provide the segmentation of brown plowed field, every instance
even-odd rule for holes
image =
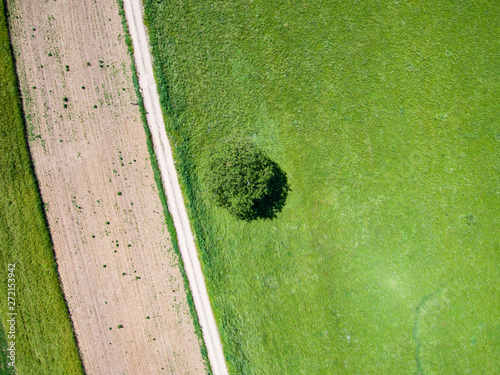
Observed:
[[[48,0],[9,0],[11,31],[27,122],[29,143],[51,231],[65,295],[68,303],[87,374],[198,374],[206,372],[187,303],[178,258],[172,249],[155,182],[133,85],[129,57],[116,1]]]

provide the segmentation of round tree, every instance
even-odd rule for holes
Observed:
[[[240,219],[250,221],[259,218],[273,218],[283,207],[289,190],[286,175],[275,162],[270,159],[266,154],[249,140],[232,140],[223,143],[212,152],[205,173],[204,180],[211,193],[214,202],[218,205],[225,208],[231,213]]]

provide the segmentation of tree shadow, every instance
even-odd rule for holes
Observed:
[[[278,164],[271,160],[273,170],[272,175],[267,184],[268,192],[263,198],[254,201],[252,208],[252,215],[244,219],[247,221],[252,221],[258,219],[271,219],[276,218],[278,213],[282,211],[287,199],[288,193],[291,190],[288,184],[286,173],[280,168]]]

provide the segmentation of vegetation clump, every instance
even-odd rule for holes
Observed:
[[[289,189],[286,173],[260,149],[250,141],[241,139],[232,139],[215,148],[209,158],[208,165],[205,169],[204,181],[211,193],[214,203],[221,207],[225,208],[232,214],[241,220],[250,221],[261,218],[273,218],[283,209]]]

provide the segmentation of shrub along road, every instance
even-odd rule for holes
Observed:
[[[228,374],[227,366],[224,358],[221,341],[209,300],[204,278],[187,214],[174,163],[172,151],[167,137],[157,89],[154,77],[148,39],[143,21],[143,10],[140,1],[124,0],[124,7],[127,20],[134,47],[134,55],[141,89],[147,114],[147,119],[151,132],[155,150],[168,203],[169,210],[172,216],[177,234],[179,247],[201,327],[211,366],[214,374]]]

